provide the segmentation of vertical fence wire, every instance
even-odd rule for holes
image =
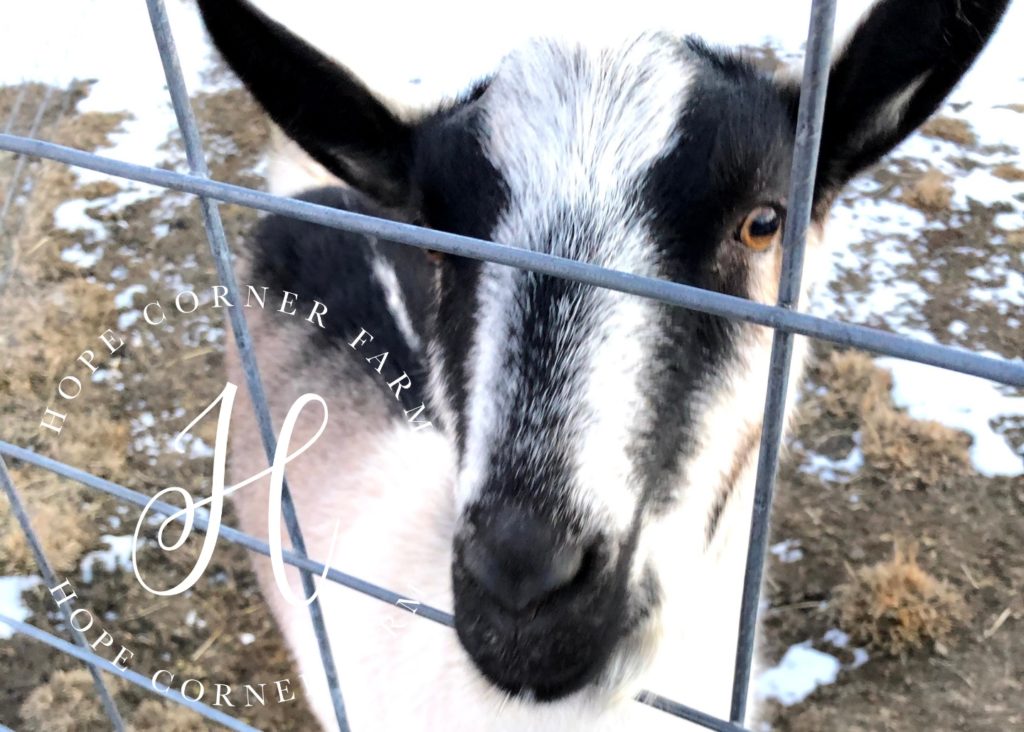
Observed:
[[[810,222],[831,55],[836,0],[813,0],[806,46],[790,184],[789,205],[783,237],[783,256],[777,306],[795,310],[799,302],[807,230]],[[780,446],[783,433],[794,335],[790,332],[775,330],[773,336],[768,385],[763,418],[749,543],[746,561],[730,715],[730,721],[742,724],[745,718],[755,642],[761,586],[768,540],[772,497],[778,467]]]
[[[12,174],[10,185],[0,210],[0,223],[6,219],[14,200],[17,196],[20,180],[28,159],[24,156],[19,156]],[[33,119],[27,136],[34,139],[37,135],[40,125],[47,109],[54,89],[53,85],[46,85],[44,95]],[[10,121],[13,122],[13,115]]]
[[[10,245],[9,255],[0,273],[0,293],[1,295],[14,270],[18,253],[15,242],[23,228],[30,205],[21,205],[16,222],[12,226],[8,220],[9,208],[8,197],[14,192],[19,174],[16,170],[10,181],[10,187],[6,193],[3,208],[3,215],[0,215],[0,245],[6,239]],[[59,125],[69,110],[78,82],[73,79],[63,93],[63,98],[57,114],[49,126],[51,134],[59,131]],[[15,125],[19,111],[29,87],[27,83],[22,83],[4,129],[4,134],[10,134]],[[47,95],[41,103],[28,137],[35,137],[39,132],[49,100]],[[30,178],[28,190],[22,193],[31,198],[34,181]]]
[[[55,588],[60,584],[46,557],[41,543],[31,524],[29,517],[11,478],[5,461],[0,456],[0,484],[10,503],[12,512],[27,540],[35,561],[48,588]],[[104,681],[97,665],[87,662],[89,671],[105,712],[116,732],[123,732],[125,726],[114,701]],[[72,620],[72,613],[69,602],[57,603],[76,644],[84,650],[88,648],[88,643],[82,631],[77,628]]]
[[[62,99],[57,113],[49,125],[49,131],[51,139],[55,138],[60,130],[60,125],[70,109],[72,100],[79,83],[77,79],[72,79],[62,94]],[[18,236],[22,230],[30,207],[24,204],[20,209],[16,222],[13,226],[8,224],[5,220],[0,219],[0,236],[5,234],[13,238]],[[0,288],[1,290],[14,265],[13,251],[12,256],[7,265],[8,271],[0,276]],[[31,196],[35,181],[32,179],[30,188],[26,192],[26,196]],[[23,85],[20,90],[24,90],[27,86]]]
[[[760,594],[769,529],[769,516],[779,457],[795,332],[827,339],[1011,383],[1020,382],[1022,373],[1009,361],[982,363],[981,357],[938,346],[933,354],[926,354],[926,345],[886,334],[871,335],[862,327],[840,337],[841,323],[827,322],[811,330],[810,317],[797,314],[806,235],[811,213],[835,15],[835,0],[813,0],[801,88],[778,302],[779,314],[770,320],[752,305],[721,302],[718,306],[724,314],[775,328],[770,363],[742,599],[729,722],[653,695],[641,696],[646,703],[710,729],[740,731],[746,714]],[[221,283],[236,300],[238,291],[215,196],[312,221],[316,206],[272,197],[210,180],[196,121],[188,98],[163,0],[147,0],[150,18],[190,168],[189,182],[177,174],[107,161],[96,156],[43,145],[44,151],[21,149],[20,154],[33,154],[195,193],[200,197],[204,225]],[[621,274],[603,269],[600,277],[574,261],[548,262],[542,254],[517,250],[511,253],[488,242],[420,230],[414,236],[391,223],[332,211],[315,215],[326,225],[349,230],[379,226],[397,241],[529,269],[625,291],[708,312],[718,295],[705,292],[699,302],[690,302],[677,286],[639,278],[636,283],[621,281]],[[228,311],[268,461],[272,461],[277,445],[245,318],[237,308]],[[124,672],[88,650],[80,632],[74,638],[81,648],[26,624],[0,616],[0,622],[88,663],[116,730],[124,728],[96,668]],[[349,729],[319,600],[308,605],[340,729]],[[56,581],[5,466],[0,458],[0,482],[31,545],[44,578],[54,587]],[[290,535],[305,592],[309,596],[315,588],[291,493],[285,483],[281,510]],[[175,693],[167,696],[233,729],[253,729],[225,714]],[[35,138],[53,89],[47,90],[27,137]],[[26,92],[22,87],[4,129],[5,137],[12,130]],[[14,197],[14,179],[0,210],[5,216]],[[129,681],[148,687],[148,679],[127,671]],[[0,139],[6,149],[18,149],[17,138]],[[16,178],[25,165],[23,156],[16,164]]]
[[[4,127],[4,133],[9,134],[12,132],[25,97],[27,94],[28,84],[22,84],[19,89]]]
[[[163,0],[146,0],[149,14],[180,132],[183,136],[188,162],[193,175],[204,178],[209,176],[197,123],[192,109]],[[251,337],[241,308],[228,308],[229,317],[256,415],[268,463],[273,462],[277,447],[266,397],[253,352]],[[210,198],[200,197],[203,219],[210,248],[221,284],[226,287],[230,301],[238,302],[238,290],[217,202]],[[314,598],[308,606],[336,718],[341,732],[349,730],[337,672],[319,598]],[[285,479],[281,499],[282,513],[294,551],[303,558],[308,555],[288,484]],[[299,571],[306,598],[316,593],[314,580],[308,572]]]

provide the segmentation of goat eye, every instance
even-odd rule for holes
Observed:
[[[777,209],[767,206],[761,206],[751,211],[744,220],[738,232],[738,238],[744,245],[756,251],[764,251],[774,244],[780,238],[782,227],[782,219]]]

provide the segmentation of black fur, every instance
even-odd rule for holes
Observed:
[[[387,109],[357,78],[248,3],[228,0],[197,0],[203,19],[217,48],[257,100],[283,130],[329,170],[386,206],[407,207],[412,203],[413,191],[410,180],[412,157],[412,130]]]
[[[390,354],[382,369],[382,377],[373,379],[394,403],[394,394],[387,389],[386,382],[399,378],[404,370],[410,377],[414,386],[398,393],[403,409],[414,409],[427,399],[425,354],[405,337],[386,305],[386,294],[373,273],[372,257],[386,258],[394,267],[414,330],[423,343],[428,339],[433,307],[431,292],[432,266],[422,252],[393,242],[376,239],[278,215],[271,215],[261,221],[252,240],[252,284],[296,293],[303,301],[319,300],[329,309],[323,319],[324,329],[310,327],[311,346],[317,350],[338,349],[340,358],[366,358],[386,351]],[[298,196],[299,200],[365,214],[382,215],[380,210],[354,191],[335,187],[317,189]],[[364,328],[375,339],[355,351],[348,345]]]
[[[831,69],[818,171],[817,198],[826,202],[835,189],[888,152],[932,114],[980,53],[1004,14],[1010,0],[881,0],[867,15]],[[876,113],[915,82],[920,82],[897,122],[875,126]],[[797,91],[790,89],[794,118]]]
[[[665,279],[741,297],[748,294],[748,259],[773,255],[746,252],[735,235],[748,211],[765,204],[783,209],[788,187],[793,127],[784,96],[776,85],[753,66],[731,53],[714,50],[697,40],[689,39],[685,46],[697,64],[689,101],[681,117],[681,142],[652,168],[641,197],[652,212],[656,239],[663,253]],[[681,308],[662,307],[666,334],[655,360],[661,368],[651,370],[646,391],[652,419],[649,429],[631,446],[645,478],[645,497],[653,511],[663,510],[674,504],[673,490],[680,453],[685,457],[692,453],[694,421],[692,394],[708,385],[736,355],[735,342],[745,324]],[[710,490],[714,486],[694,486],[694,490]]]
[[[457,104],[425,120],[417,130],[417,154],[414,173],[420,193],[419,220],[433,229],[480,238],[488,238],[508,203],[507,185],[482,151],[483,132],[480,111],[474,104],[486,88],[486,82],[482,82]],[[455,424],[451,426],[460,452],[464,448],[465,426],[462,417],[466,401],[467,372],[464,364],[470,353],[473,333],[476,326],[476,287],[480,266],[479,261],[447,255],[441,259],[438,297],[439,307],[436,332],[437,342],[445,358],[446,372],[440,375],[456,416]]]

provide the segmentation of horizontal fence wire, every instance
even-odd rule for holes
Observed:
[[[813,0],[793,166],[793,212],[786,224],[782,279],[777,307],[672,282],[607,269],[591,264],[285,198],[210,179],[162,0],[146,0],[189,164],[190,174],[136,165],[35,139],[36,123],[27,137],[12,135],[9,123],[0,136],[0,148],[22,156],[34,156],[199,196],[207,235],[221,283],[237,296],[237,287],[216,201],[241,205],[394,242],[543,273],[715,315],[775,328],[746,572],[730,719],[726,721],[649,692],[640,692],[638,701],[713,730],[742,732],[746,706],[772,489],[778,462],[793,336],[799,334],[1018,386],[1024,386],[1024,363],[915,340],[876,329],[812,316],[796,310],[824,97],[836,0]],[[285,486],[282,507],[294,550],[282,550],[284,561],[300,570],[307,596],[314,587],[311,575],[325,573],[328,579],[446,626],[453,625],[452,615],[308,558],[290,494]],[[0,454],[31,464],[144,508],[150,501],[146,495],[12,444],[0,441]],[[228,311],[269,461],[273,458],[276,443],[244,316],[236,307]],[[1,623],[87,663],[96,675],[98,693],[105,694],[97,668],[116,673],[147,689],[151,681],[26,623],[0,616]],[[318,601],[312,602],[310,612],[340,729],[348,729],[337,676]],[[171,691],[164,695],[232,729],[249,730],[253,728],[213,708]],[[269,556],[269,544],[228,526],[221,526],[220,536],[251,551]],[[154,502],[151,509],[184,523],[184,511],[164,502]],[[2,460],[0,474],[12,505],[21,506]],[[53,578],[40,545],[36,558],[48,583]],[[203,532],[209,527],[204,515],[196,513],[193,524]],[[34,534],[26,516],[22,525],[32,542]],[[115,708],[110,720],[118,730],[117,715]]]
[[[320,575],[326,571],[327,579],[449,627],[454,624],[451,614],[419,602],[411,603],[416,598],[410,598],[345,573],[287,549],[282,550],[284,561],[302,571]],[[142,508],[149,504],[151,498],[142,493],[8,442],[0,441],[0,454],[38,467]],[[265,556],[270,556],[269,543],[222,523],[219,535],[228,541]],[[182,509],[165,502],[157,500],[152,502],[151,510],[185,524],[186,514]],[[209,523],[201,511],[194,514],[195,527],[205,532]]]
[[[757,324],[842,345],[938,367],[1010,385],[1024,387],[1024,361],[984,356],[958,348],[927,342],[873,328],[825,318],[657,278],[636,275],[554,255],[374,217],[274,195],[246,187],[161,169],[124,162],[44,141],[0,134],[0,150],[37,156],[123,178],[211,198],[359,234],[532,271],[639,296],[680,307]]]

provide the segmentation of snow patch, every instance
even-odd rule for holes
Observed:
[[[782,563],[792,563],[800,560],[805,556],[800,545],[800,540],[796,539],[787,539],[770,547],[770,552],[778,558]]]
[[[0,578],[0,614],[18,621],[26,621],[32,613],[23,600],[22,596],[24,592],[42,584],[42,579],[37,576],[5,576]],[[12,637],[14,633],[13,629],[0,621],[0,639],[7,639]]]
[[[102,258],[104,251],[102,247],[96,247],[92,252],[87,252],[80,243],[76,243],[71,246],[62,250],[60,256],[62,260],[78,266],[85,269],[92,267]]]
[[[824,481],[842,483],[846,482],[863,467],[864,457],[860,447],[861,436],[859,431],[853,435],[855,444],[846,457],[838,460],[810,451],[806,452],[806,460],[800,467],[801,472],[817,475]]]
[[[802,702],[818,688],[835,682],[842,669],[852,670],[862,666],[870,659],[867,650],[856,647],[848,650],[853,654],[852,662],[845,665],[833,655],[814,648],[810,639],[789,647],[778,665],[762,672],[756,682],[756,692],[760,698],[777,700],[786,707]],[[826,631],[821,640],[839,649],[849,649],[850,637],[835,627]]]
[[[117,308],[122,309],[126,309],[132,307],[134,295],[147,292],[147,286],[140,284],[132,284],[120,293],[114,299],[114,303]]]
[[[920,420],[932,420],[969,433],[973,439],[970,455],[973,466],[981,474],[989,477],[1024,475],[1024,458],[1016,454],[1004,437],[993,429],[993,421],[1001,417],[1024,416],[1024,397],[1009,396],[1003,393],[1000,386],[985,379],[943,370],[930,366],[892,358],[878,358],[876,364],[891,371],[893,379],[892,397],[896,405],[907,410],[911,417]]]
[[[92,584],[94,577],[94,570],[97,563],[106,573],[112,573],[119,569],[123,571],[128,571],[132,570],[131,556],[134,537],[130,535],[121,536],[105,534],[100,537],[107,544],[107,548],[87,553],[81,560],[80,567],[82,581],[87,584]]]
[[[804,700],[818,688],[835,682],[842,667],[840,660],[830,654],[814,649],[811,641],[807,640],[789,648],[778,665],[763,672],[756,682],[757,695],[765,699],[775,699],[785,706],[791,706]]]

